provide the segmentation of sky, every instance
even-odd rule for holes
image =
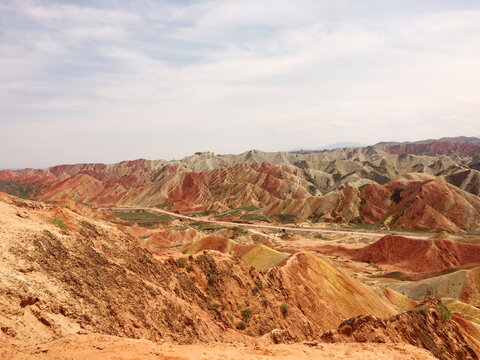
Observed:
[[[275,151],[318,148],[329,144],[348,141],[370,144],[385,140],[408,141],[447,136],[480,136],[480,1],[413,0],[331,1],[313,0],[159,1],[147,0],[125,1],[118,0],[72,1],[1,0],[0,5],[0,168],[41,168],[57,164],[92,162],[112,163],[130,159],[179,159],[199,151],[212,151],[219,154],[239,153],[252,149]]]

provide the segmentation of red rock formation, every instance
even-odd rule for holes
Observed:
[[[463,334],[455,322],[449,318],[448,310],[438,299],[430,298],[419,304],[414,310],[412,310],[398,315],[387,320],[382,320],[370,315],[361,316],[347,320],[341,323],[337,330],[325,333],[321,337],[323,341],[334,342],[358,342],[399,343],[411,344],[428,350],[437,358],[441,360],[460,359],[477,359],[480,354],[480,347],[471,339]]]
[[[439,271],[451,268],[467,268],[480,265],[480,245],[461,243],[439,239],[426,240],[387,235],[372,244],[356,249],[348,248],[338,245],[327,245],[319,246],[315,249],[321,252],[332,254],[340,254],[355,260],[365,262],[376,264],[386,264],[393,265],[397,269],[415,272],[432,272]]]
[[[365,222],[370,223],[382,222],[389,226],[407,229],[445,230],[451,232],[456,232],[462,229],[480,228],[480,198],[461,190],[456,187],[436,178],[413,180],[403,178],[388,183],[383,186],[372,184],[366,185],[361,194],[363,204],[361,210]]]

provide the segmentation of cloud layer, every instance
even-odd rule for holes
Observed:
[[[123,1],[5,1],[0,7],[0,168],[40,167],[61,163],[86,162],[111,162],[135,158],[179,158],[197,151],[209,150],[219,153],[235,153],[254,148],[269,151],[316,147],[342,141],[373,143],[383,140],[407,140],[462,135],[480,135],[480,38],[480,6],[468,1],[365,1],[228,1]]]

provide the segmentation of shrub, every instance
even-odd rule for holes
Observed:
[[[260,289],[258,285],[255,285],[252,290],[254,294],[257,294]]]
[[[280,306],[280,310],[283,316],[286,317],[288,314],[288,305],[286,303],[282,303]]]
[[[442,303],[440,303],[437,307],[437,309],[442,317],[443,319],[447,320],[451,318],[451,311]]]
[[[186,260],[183,258],[179,258],[176,260],[178,267],[182,268],[185,267],[186,263]]]
[[[250,308],[247,308],[243,310],[241,314],[242,316],[242,320],[247,323],[250,321],[250,318],[252,311]]]
[[[51,219],[50,220],[49,222],[54,225],[58,226],[61,230],[68,231],[68,227],[67,226],[63,220],[56,217]]]
[[[269,300],[265,298],[263,298],[262,300],[262,304],[265,308],[266,307],[269,305]]]
[[[217,275],[215,274],[210,274],[208,278],[208,284],[211,285],[215,284],[217,281]]]
[[[236,328],[239,330],[245,330],[247,326],[245,322],[241,321],[240,322],[236,324]]]
[[[190,263],[186,265],[186,270],[188,271],[192,271],[193,269],[193,265]]]
[[[230,313],[228,313],[228,317],[231,322],[233,323],[234,322],[234,318],[232,314]]]
[[[403,189],[399,188],[396,188],[390,198],[390,200],[394,201],[396,205],[397,204],[402,200],[401,192],[402,194]]]
[[[240,220],[245,220],[262,221],[271,222],[268,216],[270,215],[260,214],[244,214],[240,216]]]

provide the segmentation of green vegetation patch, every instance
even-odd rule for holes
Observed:
[[[50,218],[49,222],[54,225],[58,226],[61,230],[68,231],[68,227],[63,220],[56,217],[51,219]]]
[[[185,213],[184,215],[193,217],[200,216],[206,216],[210,215],[211,212],[208,210],[206,210],[201,212],[197,212]]]
[[[182,268],[186,266],[186,262],[185,258],[179,258],[176,260],[178,267]]]
[[[242,310],[241,317],[242,315],[242,320],[247,323],[250,322],[251,314],[252,314],[252,310],[249,308],[245,308],[247,309]]]
[[[245,322],[241,321],[240,322],[236,324],[236,328],[239,330],[245,330],[247,328],[247,324]]]
[[[160,209],[165,208],[169,206],[169,204],[170,203],[166,202],[165,203],[157,205],[155,207]]]
[[[437,307],[437,309],[442,317],[443,319],[447,320],[451,318],[451,311],[442,303],[440,303]]]
[[[260,214],[255,214],[257,213],[252,214],[248,213],[250,214],[243,214],[240,218],[240,220],[247,220],[258,221],[262,221],[271,222],[269,217],[268,215]]]
[[[208,283],[209,285],[213,285],[217,283],[218,279],[217,275],[215,274],[210,274],[208,277]]]
[[[36,192],[35,183],[21,183],[9,180],[0,180],[0,191],[4,192],[11,195],[24,199],[32,199],[32,198]]]
[[[220,224],[210,223],[209,223],[198,221],[199,222],[194,222],[190,223],[190,226],[195,229],[201,231],[207,231],[218,230],[224,228],[225,228],[225,226]]]
[[[364,230],[377,231],[382,230],[382,225],[377,223],[369,224],[371,223],[351,223],[340,226],[341,229],[348,230]]]
[[[218,218],[236,215],[237,213],[241,211],[245,211],[250,212],[259,210],[259,208],[254,206],[245,206],[247,207],[243,207],[231,209],[224,212],[215,216]]]
[[[249,233],[246,229],[236,226],[234,227],[233,227],[230,229],[234,231],[239,235],[248,235]]]
[[[130,225],[136,222],[139,226],[146,227],[153,227],[158,224],[162,224],[167,223],[171,221],[171,217],[166,214],[162,214],[158,215],[145,211],[118,211],[114,212],[114,216],[120,219],[126,221]]]
[[[281,213],[279,214],[275,214],[271,216],[272,220],[274,220],[280,223],[285,224],[294,224],[296,221],[296,214],[292,213]]]

